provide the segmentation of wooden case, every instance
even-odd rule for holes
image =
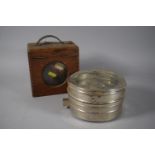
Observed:
[[[67,85],[66,81],[68,76],[79,70],[79,49],[77,45],[71,41],[67,41],[63,42],[58,38],[54,36],[50,35],[46,36],[45,36],[40,39],[39,39],[37,43],[28,43],[27,47],[28,49],[28,56],[30,73],[32,90],[32,95],[35,97],[39,96],[43,96],[62,93],[66,93],[66,89]],[[48,37],[52,37],[58,40],[60,42],[49,42],[39,43],[44,39]]]

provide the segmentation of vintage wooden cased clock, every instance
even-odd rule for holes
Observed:
[[[67,85],[66,81],[68,77],[69,76],[75,72],[79,70],[79,49],[77,45],[71,41],[61,41],[58,37],[51,35],[46,35],[41,38],[35,43],[28,43],[27,47],[28,51],[28,56],[30,72],[32,91],[32,95],[35,97],[39,96],[43,96],[62,93],[66,93],[66,89]],[[57,39],[57,42],[44,42],[41,40],[51,37]]]

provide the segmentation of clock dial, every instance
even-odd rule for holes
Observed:
[[[66,65],[61,62],[57,61],[53,61],[55,62],[52,62],[46,65],[43,70],[43,79],[44,81],[47,85],[56,86],[60,85],[66,81],[67,75],[67,69]]]

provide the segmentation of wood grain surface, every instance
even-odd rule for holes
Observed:
[[[32,90],[32,95],[33,97],[44,96],[49,95],[62,93],[66,93],[66,89],[67,85],[66,80],[63,84],[56,86],[50,86],[45,83],[43,79],[42,73],[45,66],[46,65],[52,62],[56,61],[61,62],[67,66],[68,74],[67,76],[69,76],[75,72],[79,70],[79,50],[78,46],[74,43],[70,41],[62,43],[53,42],[49,42],[39,45],[38,45],[35,43],[28,43],[27,47],[28,53],[28,57],[30,73]]]

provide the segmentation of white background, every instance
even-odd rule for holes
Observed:
[[[74,1],[70,0],[62,1],[58,1],[46,0],[42,1],[30,0],[24,1],[16,0],[12,1],[8,0],[1,0],[0,18],[1,16],[0,24],[3,25],[51,25],[99,25],[119,25],[117,26],[123,25],[127,26],[134,25],[150,25],[154,26],[154,0],[132,0],[128,1],[120,0],[117,1],[113,0],[105,0],[87,1]],[[91,154],[128,154],[154,154],[154,130],[40,130],[1,130],[0,137],[1,154],[5,155],[16,154],[39,154],[37,155],[46,154]]]

